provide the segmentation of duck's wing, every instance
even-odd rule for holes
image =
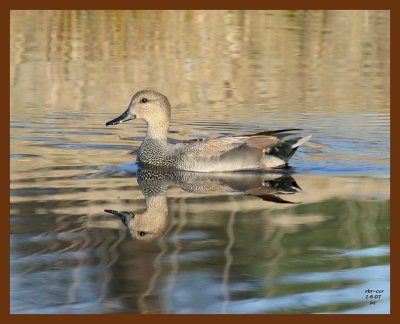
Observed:
[[[194,139],[187,141],[182,142],[174,145],[174,149],[177,154],[181,154],[206,157],[206,158],[210,158],[217,157],[225,153],[235,149],[245,144],[248,137],[246,136],[227,136],[225,137],[221,137],[205,139]]]
[[[247,136],[233,136],[229,137],[222,137],[207,139],[194,139],[182,142],[174,146],[174,148],[185,153],[187,155],[198,155],[211,157],[215,157],[223,154],[224,153],[239,147],[244,144],[248,138]]]
[[[288,132],[299,131],[303,130],[302,129],[294,128],[289,128],[287,129],[283,129],[267,131],[264,131],[251,134],[247,134],[244,136],[250,136],[248,137],[257,136],[272,136],[280,138],[285,136],[289,135]],[[282,133],[286,133],[287,134],[282,134]]]
[[[261,152],[277,143],[280,140],[275,136],[269,136],[252,134],[252,136],[228,136],[208,139],[192,140],[181,143],[177,148],[190,155],[199,155],[210,158],[217,158],[229,152],[245,153],[245,150],[251,149],[255,154],[257,151]]]
[[[204,149],[208,150],[211,149],[217,152],[225,152],[240,146],[241,145],[246,144],[250,146],[260,147],[263,149],[272,145],[276,143],[278,139],[290,135],[289,132],[297,131],[301,131],[301,129],[295,128],[290,128],[286,129],[282,129],[266,131],[241,135],[225,136],[214,138],[207,139],[201,138],[192,139],[182,142],[184,144],[197,144],[193,146],[199,149]]]
[[[248,137],[246,136],[236,136],[238,137],[232,136],[234,137],[223,137],[207,139],[208,140],[203,141],[204,149],[208,152],[210,152],[210,155],[220,155],[224,153],[239,147],[245,144]]]

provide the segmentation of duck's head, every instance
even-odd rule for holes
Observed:
[[[168,209],[165,195],[157,196],[146,198],[147,209],[142,213],[136,213],[124,211],[120,211],[105,209],[105,212],[109,213],[118,217],[129,230],[132,236],[136,239],[143,241],[152,241],[166,234],[169,227]]]
[[[167,97],[155,91],[149,90],[143,90],[134,94],[128,107],[124,113],[118,117],[106,123],[106,126],[111,125],[115,125],[129,120],[138,118],[143,119],[149,124],[155,124],[168,125],[170,120],[171,110],[170,104]]]

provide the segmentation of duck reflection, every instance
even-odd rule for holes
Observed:
[[[139,186],[145,198],[146,204],[146,208],[143,213],[139,213],[106,209],[105,211],[118,217],[126,227],[127,226],[133,237],[142,240],[150,241],[158,238],[162,236],[167,232],[169,223],[167,199],[166,194],[168,188],[173,187],[178,187],[187,192],[203,194],[227,193],[235,193],[257,197],[265,201],[284,204],[294,204],[296,203],[285,199],[280,196],[285,195],[294,194],[302,190],[291,175],[278,173],[222,173],[216,174],[191,172],[171,170],[164,170],[147,168],[143,168],[138,171],[137,178]]]

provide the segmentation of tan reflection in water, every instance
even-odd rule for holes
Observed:
[[[188,198],[193,197],[193,193],[177,196],[169,205],[173,210],[173,214],[180,217],[172,219],[172,224],[163,223],[161,232],[168,232],[170,237],[168,247],[163,237],[159,239],[160,252],[154,260],[152,273],[148,273],[148,285],[139,299],[140,310],[145,313],[164,312],[173,309],[172,300],[163,301],[163,306],[156,307],[154,303],[154,290],[160,284],[159,280],[167,276],[169,278],[165,293],[166,297],[173,293],[175,284],[181,270],[179,256],[182,251],[182,243],[178,235],[185,231],[186,215],[195,212],[202,215],[205,222],[213,222],[206,217],[211,217],[213,210],[230,211],[230,215],[226,224],[219,224],[226,227],[226,246],[224,252],[225,259],[221,285],[223,300],[220,311],[224,313],[230,300],[229,284],[230,268],[236,256],[230,251],[235,242],[235,235],[234,226],[238,226],[235,215],[239,212],[243,215],[243,211],[260,210],[265,209],[265,213],[269,215],[264,224],[265,232],[264,243],[266,247],[266,257],[268,261],[268,270],[265,274],[271,281],[280,275],[283,261],[293,249],[281,243],[287,235],[301,233],[304,228],[318,228],[322,223],[335,220],[339,216],[337,235],[347,242],[349,250],[376,243],[379,239],[375,225],[382,212],[379,208],[364,208],[358,211],[353,210],[357,204],[357,199],[365,200],[367,196],[386,195],[388,191],[389,182],[385,180],[373,179],[361,177],[343,177],[303,176],[299,175],[295,177],[302,180],[298,182],[304,190],[290,196],[310,206],[338,199],[343,199],[344,203],[338,205],[343,205],[345,212],[341,211],[339,215],[332,208],[332,215],[307,213],[300,215],[289,210],[294,204],[276,204],[249,197],[247,206],[246,200],[230,199],[225,202],[221,197],[215,203],[210,195],[210,204],[204,204],[204,198],[201,205]],[[266,296],[274,296],[279,289],[279,285],[271,285],[266,292]],[[375,232],[359,233],[358,228],[360,222]],[[340,269],[347,266],[348,260],[344,259],[338,260],[335,269]],[[168,264],[161,264],[161,258],[166,255],[170,255]],[[357,259],[351,261],[354,268],[359,266]],[[155,182],[149,182],[144,186],[149,185],[152,189]],[[314,241],[314,245],[317,250],[320,242]],[[318,184],[325,190],[316,190]],[[333,288],[341,283],[332,282]],[[159,214],[152,217],[165,217]],[[224,207],[217,208],[221,203]],[[365,206],[360,201],[360,207]],[[246,176],[240,175],[242,179]]]
[[[389,108],[389,11],[11,11],[11,115],[20,113],[28,106],[40,107],[49,111],[117,112],[126,105],[132,92],[145,88],[155,89],[167,95],[176,109],[173,114],[178,118],[200,118],[211,113],[218,118],[240,118],[244,108],[256,113],[263,110],[293,112],[301,111],[366,112],[379,108],[379,112],[387,112]]]

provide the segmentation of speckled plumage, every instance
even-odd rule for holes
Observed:
[[[206,194],[216,194],[220,195],[231,194],[242,194],[259,198],[265,201],[279,203],[290,204],[295,202],[280,197],[298,193],[301,189],[293,178],[289,175],[284,175],[277,173],[246,172],[218,173],[200,173],[175,170],[171,169],[167,170],[156,168],[140,168],[137,175],[138,183],[144,195],[146,203],[146,210],[143,212],[132,212],[107,209],[105,211],[119,217],[123,224],[127,226],[132,236],[140,240],[149,241],[156,239],[165,234],[168,230],[170,220],[168,213],[167,190],[171,187],[178,187],[188,192]]]
[[[167,135],[170,121],[171,109],[168,99],[163,95],[154,91],[144,90],[134,95],[127,110],[120,116],[105,125],[112,125],[136,118],[141,118],[145,120],[148,126],[146,136],[139,149],[137,160],[143,165],[190,171],[205,172],[212,172],[275,168],[285,166],[300,145],[308,141],[312,136],[289,138],[282,138],[281,134],[289,130],[283,130],[236,136],[228,136],[202,140],[194,140],[186,141],[176,144],[167,143]]]

